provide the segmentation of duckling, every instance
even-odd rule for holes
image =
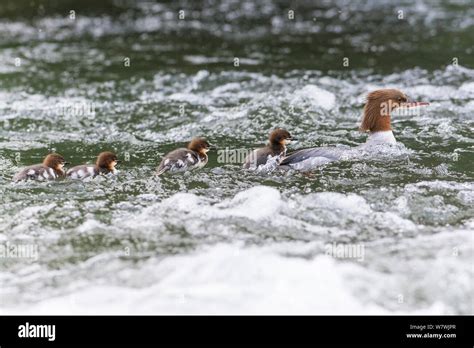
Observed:
[[[263,164],[266,164],[269,157],[279,156],[282,157],[286,155],[286,147],[291,141],[295,140],[287,130],[279,128],[272,131],[269,135],[269,144],[264,147],[256,149],[247,156],[244,161],[243,168],[246,169],[254,169]]]
[[[157,174],[160,175],[168,171],[171,172],[181,172],[204,167],[208,161],[207,153],[212,146],[203,138],[193,138],[186,148],[180,148],[172,151],[163,158],[157,169]]]
[[[26,180],[36,180],[40,181],[47,180],[53,180],[65,176],[64,167],[67,163],[62,155],[56,153],[52,153],[47,155],[44,159],[42,164],[38,164],[27,167],[21,170],[13,177],[13,181],[16,182]]]
[[[115,154],[111,152],[103,152],[98,155],[95,165],[81,165],[70,168],[65,175],[73,179],[84,179],[88,177],[94,177],[101,174],[106,174],[110,173],[115,174],[116,172],[115,166],[120,162]]]

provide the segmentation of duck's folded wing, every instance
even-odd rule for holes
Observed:
[[[87,165],[82,165],[71,168],[67,171],[66,176],[67,176],[73,179],[83,179],[88,177],[97,175],[98,174],[94,167],[95,166]]]
[[[33,165],[23,169],[19,172],[13,177],[13,181],[15,182],[32,179],[33,180],[40,180],[38,181],[56,179],[57,175],[52,168],[45,167],[41,165]]]
[[[37,174],[37,169],[36,171],[35,167],[28,167],[21,170],[17,173],[14,175],[13,180],[15,182],[26,180],[31,178],[35,178]]]
[[[321,147],[319,148],[312,148],[299,150],[288,155],[289,156],[284,157],[280,164],[281,165],[293,165],[302,162],[310,160],[316,164],[320,161],[322,164],[338,160],[341,156],[340,150],[336,148],[332,147]]]
[[[197,157],[195,153],[187,149],[178,149],[173,151],[166,155],[160,164],[158,168],[158,175],[166,171],[182,171],[194,166],[199,162],[199,158]]]

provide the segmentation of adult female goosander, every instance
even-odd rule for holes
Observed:
[[[247,156],[244,161],[243,167],[244,169],[257,168],[259,165],[266,164],[269,157],[280,156],[286,156],[286,145],[290,143],[294,139],[287,130],[279,128],[272,131],[269,135],[269,144],[264,147],[256,149]]]
[[[160,175],[167,171],[172,172],[181,172],[204,167],[208,161],[207,153],[212,146],[203,138],[195,138],[188,144],[187,148],[181,148],[174,150],[166,155],[162,160],[157,169],[157,174]]]
[[[391,126],[391,113],[397,108],[408,108],[426,105],[430,103],[422,102],[410,102],[405,94],[398,90],[394,89],[381,89],[369,93],[367,99],[364,109],[360,130],[368,133],[368,138],[366,143],[360,145],[356,148],[367,149],[375,145],[384,144],[395,144],[396,140],[393,134]],[[281,161],[280,166],[283,169],[293,169],[303,171],[311,170],[321,165],[340,159],[347,150],[342,148],[334,147],[319,147],[299,150],[288,155]]]
[[[13,181],[16,182],[26,180],[36,180],[40,181],[47,180],[53,180],[65,176],[64,165],[69,164],[65,160],[63,156],[55,153],[47,155],[43,161],[43,163],[26,167],[20,171],[13,177]]]
[[[116,173],[115,167],[119,161],[117,157],[114,153],[110,152],[103,152],[98,155],[95,165],[82,165],[76,166],[72,168],[67,171],[66,176],[75,179],[83,179],[89,177],[94,177],[101,174]]]

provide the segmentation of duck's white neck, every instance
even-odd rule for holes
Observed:
[[[391,130],[387,131],[384,131],[370,132],[368,138],[366,142],[366,144],[396,144],[396,140]]]

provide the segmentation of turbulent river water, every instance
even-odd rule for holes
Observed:
[[[471,1],[412,0],[408,1],[206,1],[201,2],[85,1],[77,8],[72,1],[5,1],[0,6],[0,244],[34,246],[31,257],[2,257],[0,268],[0,311],[4,313],[63,314],[80,313],[171,313],[462,314],[473,313],[474,195],[473,175],[474,77],[474,7]],[[300,139],[291,149],[329,145],[353,148],[367,139],[357,128],[366,93],[379,88],[399,88],[414,99],[432,103],[415,115],[394,115],[392,125],[398,144],[344,159],[309,174],[242,171],[239,154],[265,143],[270,129],[283,126]],[[100,151],[113,150],[122,160],[116,177],[101,177],[83,182],[11,183],[12,175],[22,167],[39,162],[53,149],[73,164],[92,163]],[[205,136],[218,148],[211,151],[206,168],[183,175],[153,176],[164,153],[181,146],[195,136]],[[340,246],[358,246],[357,258],[328,255],[328,249]]]

